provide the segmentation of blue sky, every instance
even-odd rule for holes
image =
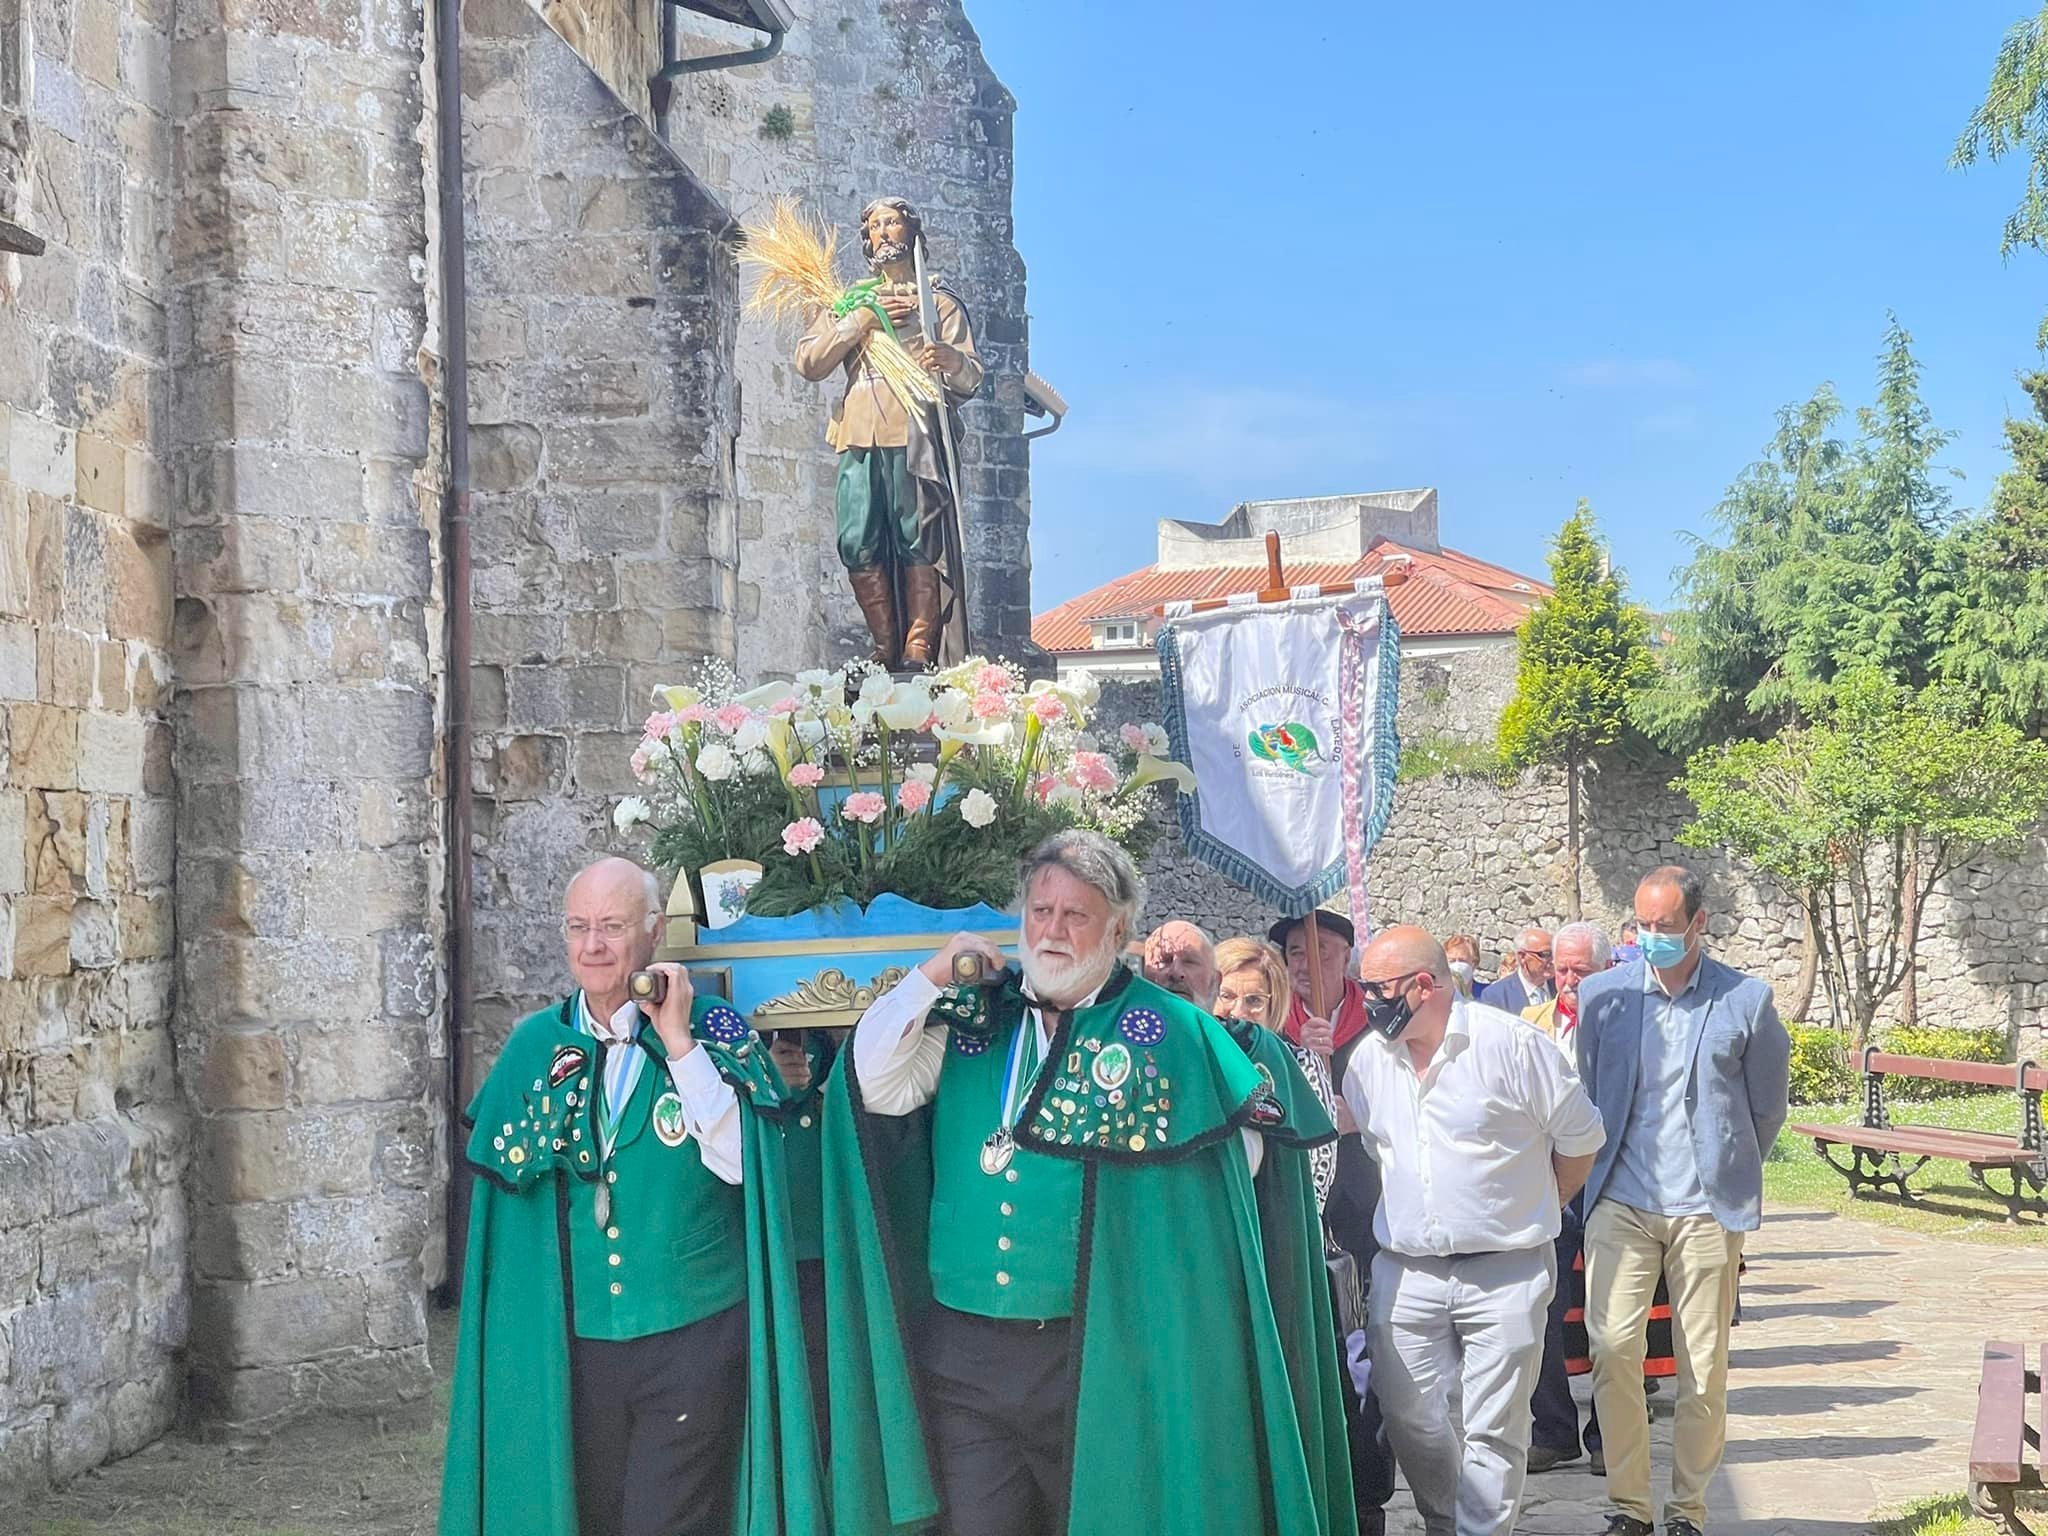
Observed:
[[[1723,490],[1768,440],[1776,408],[1832,380],[1851,405],[1868,402],[1887,308],[1913,332],[1936,422],[1961,434],[1948,453],[1959,507],[1980,505],[2005,461],[2000,434],[2048,298],[2048,257],[1998,258],[2000,223],[2022,188],[2019,162],[1949,171],[1949,149],[1985,85],[1998,41],[2027,1],[1844,5],[1231,5],[1150,0],[968,0],[992,65],[1018,97],[1016,214],[1030,281],[1033,362],[1072,402],[1068,425],[1034,448],[1034,607],[1042,609],[1151,560],[1158,517],[1219,519],[1240,499],[1435,485],[1447,545],[1540,575],[1548,535],[1588,496],[1639,598],[1656,605]]]

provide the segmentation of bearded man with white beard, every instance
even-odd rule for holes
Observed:
[[[945,1536],[1107,1536],[1145,1529],[1191,1536],[1328,1536],[1355,1531],[1343,1423],[1297,1406],[1263,1259],[1253,1178],[1264,1150],[1256,1127],[1276,1110],[1270,1087],[1216,1019],[1117,964],[1143,901],[1131,859],[1100,835],[1071,830],[1049,839],[1024,860],[1020,972],[983,938],[961,933],[866,1011],[828,1091],[825,1137],[827,1312],[834,1528],[872,1533],[922,1531],[936,1517]],[[953,985],[956,958],[976,954],[997,979],[981,985]]]

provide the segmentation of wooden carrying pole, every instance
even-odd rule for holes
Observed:
[[[1328,1020],[1320,963],[1320,929],[1316,909],[1312,907],[1304,916],[1305,942],[1309,959],[1309,1005],[1312,1016]],[[1266,585],[1253,594],[1259,604],[1273,604],[1287,601],[1293,594],[1285,583],[1280,550],[1280,537],[1276,531],[1268,531],[1264,538],[1266,558]],[[1407,561],[1384,561],[1380,580],[1384,587],[1391,588],[1403,584],[1409,576]],[[1230,605],[1228,599],[1202,599],[1190,604],[1190,612],[1203,613],[1217,611]]]

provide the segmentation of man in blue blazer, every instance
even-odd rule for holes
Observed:
[[[1685,867],[1667,864],[1647,874],[1634,893],[1642,960],[1585,979],[1579,990],[1579,1071],[1608,1131],[1585,1188],[1586,1320],[1592,1354],[1595,1407],[1604,1433],[1607,1489],[1615,1508],[1606,1536],[1653,1536],[1650,1455],[1642,1380],[1646,1322],[1660,1273],[1668,1279],[1675,1351],[1681,1360],[1670,1495],[1664,1507],[1666,1536],[1700,1536],[1705,1520],[1705,1490],[1723,1455],[1729,1333],[1744,1235],[1761,1225],[1762,1162],[1787,1116],[1789,1041],[1767,984],[1704,955],[1704,883]]]
[[[1546,930],[1533,925],[1522,930],[1516,941],[1514,968],[1479,991],[1476,1000],[1519,1016],[1527,1010],[1550,1000],[1555,996],[1552,935]]]

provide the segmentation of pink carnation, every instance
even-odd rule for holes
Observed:
[[[1047,801],[1055,782],[1054,777],[1050,774],[1041,774],[1033,782],[1032,791],[1038,801],[1042,804]]]
[[[719,708],[714,717],[720,729],[729,734],[735,733],[750,716],[750,712],[745,706],[735,703],[730,703]]]
[[[644,735],[657,741],[666,739],[677,726],[677,716],[671,712],[661,711],[648,715],[644,728]]]
[[[707,706],[699,702],[693,703],[674,713],[673,719],[676,724],[700,724],[711,716]]]
[[[1047,693],[1039,696],[1032,704],[1033,713],[1043,722],[1049,724],[1056,722],[1066,714],[1066,708],[1056,695]]]
[[[1146,746],[1146,739],[1143,731],[1136,723],[1126,723],[1120,728],[1119,737],[1132,752],[1143,753]]]
[[[812,852],[822,843],[825,834],[821,824],[816,818],[806,817],[790,823],[783,829],[782,838],[784,850],[789,856],[794,857]]]
[[[645,779],[652,749],[649,743],[643,743],[631,756],[631,768],[635,778]]]
[[[878,822],[886,811],[886,803],[879,793],[864,791],[849,795],[840,808],[841,816],[847,820],[870,824]]]
[[[820,765],[809,763],[800,763],[791,768],[788,775],[788,782],[794,787],[800,789],[814,789],[824,781],[825,770]]]
[[[1116,788],[1116,776],[1109,761],[1103,754],[1094,752],[1077,752],[1073,758],[1072,781],[1079,789],[1106,792]]]
[[[1008,702],[997,692],[985,690],[976,695],[972,708],[973,715],[982,720],[1006,718],[1011,710]]]
[[[913,816],[925,809],[932,797],[931,787],[920,780],[913,779],[905,782],[898,791],[897,802],[900,808]]]
[[[975,678],[976,691],[1000,693],[1009,691],[1014,686],[1014,680],[1006,668],[997,664],[988,664],[979,669]]]
[[[793,696],[777,700],[771,704],[768,711],[771,715],[784,716],[793,714],[799,706],[799,701]]]

